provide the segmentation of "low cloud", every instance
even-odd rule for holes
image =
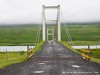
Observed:
[[[0,24],[12,24],[33,23],[41,23],[42,21],[42,5],[56,5],[60,4],[61,6],[61,21],[68,22],[100,22],[100,0],[61,0],[63,1],[59,0],[0,0]],[[47,14],[49,14],[48,18],[51,19],[55,17],[56,17],[54,13],[54,12],[50,13]]]

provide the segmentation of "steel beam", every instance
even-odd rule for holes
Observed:
[[[43,4],[43,11],[42,16],[43,14],[42,18],[43,16],[43,30],[42,28],[43,32],[43,35],[42,33],[43,39],[43,41],[45,41],[46,39],[45,35],[46,37],[46,33],[45,30],[46,32],[45,23],[45,6]]]
[[[56,9],[59,7],[57,6],[45,6],[45,8],[49,9],[47,8]]]
[[[58,41],[61,41],[61,31],[60,20],[60,5],[58,5],[58,18],[57,16],[58,22]]]

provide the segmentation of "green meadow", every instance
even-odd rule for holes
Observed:
[[[95,45],[100,44],[100,24],[96,24],[90,25],[92,24],[85,25],[87,24],[84,24],[80,25],[67,25],[67,27],[69,31],[74,44],[75,45],[88,45],[86,44]],[[62,40],[65,41],[67,37],[67,36],[63,34],[67,34],[66,33],[64,30],[66,28],[62,26]]]
[[[4,68],[3,67],[8,65],[22,62],[27,60],[27,53],[25,52],[0,52],[0,68]]]
[[[31,25],[33,24],[29,25],[28,24],[26,25],[16,25],[2,26],[4,25],[0,26],[0,45],[34,45],[34,44],[36,40],[36,36],[38,31],[38,26],[40,25]],[[67,34],[65,30],[66,26],[67,25],[67,27],[69,31],[74,44],[75,45],[87,45],[85,44],[95,45],[100,44],[100,24],[67,24],[66,25],[61,25],[61,33],[62,41],[68,41],[68,39]],[[57,25],[53,26],[55,25],[49,25],[46,27],[50,28],[54,28],[55,32],[54,35],[55,33],[55,37],[57,37]],[[40,42],[42,39],[42,29],[41,27],[40,34]]]
[[[34,45],[36,39],[37,31],[38,26],[34,25],[17,25],[13,26],[0,26],[0,45]],[[41,38],[40,39],[41,41]]]

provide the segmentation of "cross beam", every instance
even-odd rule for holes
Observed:
[[[57,9],[59,7],[57,6],[43,6],[48,9],[48,8],[52,8],[55,9],[53,8]]]

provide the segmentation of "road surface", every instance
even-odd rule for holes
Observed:
[[[67,49],[63,46],[53,41],[48,41],[50,42],[46,42],[42,47],[41,51],[40,51],[34,55],[33,59],[32,59],[29,61],[17,64],[16,64],[9,66],[6,67],[0,70],[0,75],[100,75],[100,64],[95,63],[86,61],[87,60],[82,59],[82,57],[78,54],[75,53],[70,50]]]

